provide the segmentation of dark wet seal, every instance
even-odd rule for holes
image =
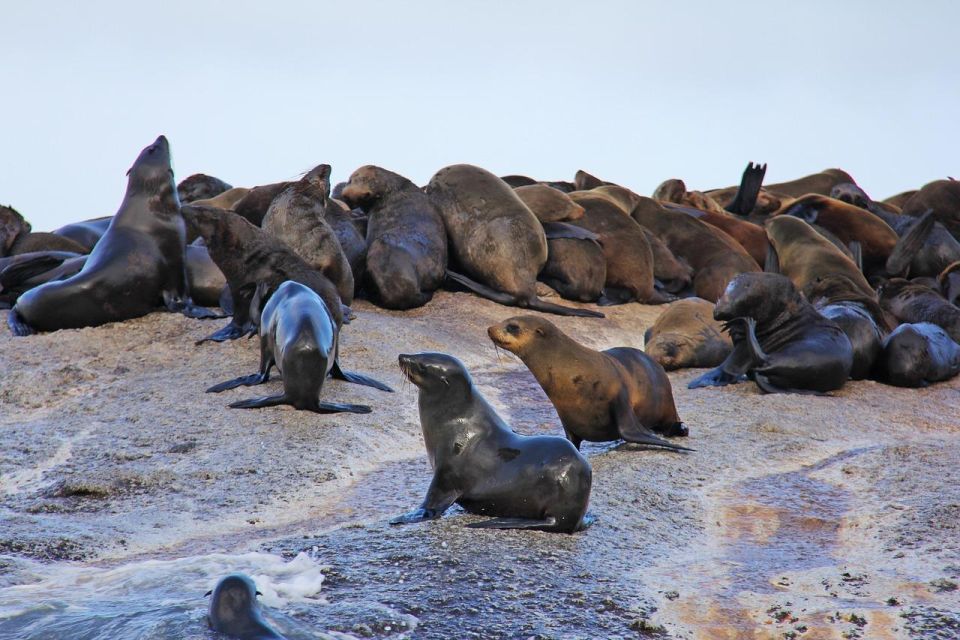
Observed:
[[[733,351],[721,365],[691,382],[689,388],[735,384],[748,376],[765,392],[822,393],[840,388],[849,377],[853,362],[853,350],[848,338],[838,326],[818,313],[785,276],[768,273],[741,274],[731,282],[723,296],[717,303],[714,314],[715,319],[727,322],[734,346]]]
[[[925,387],[932,383],[948,380],[960,373],[960,346],[939,326],[928,323],[906,323],[899,326],[884,340],[882,353],[879,358],[878,375],[879,379],[893,385],[904,387]]]
[[[547,320],[533,316],[517,316],[488,328],[488,334],[494,344],[516,354],[532,372],[556,408],[567,437],[578,449],[582,441],[601,442],[622,439],[628,442],[661,447],[673,450],[690,450],[653,435],[655,431],[670,436],[685,436],[689,432],[677,414],[670,381],[662,367],[640,350],[620,347],[599,352],[582,346],[567,336]]]
[[[507,529],[532,529],[569,533],[585,528],[591,519],[586,516],[592,480],[590,464],[568,440],[552,436],[523,436],[515,434],[478,391],[463,364],[451,355],[437,353],[399,355],[399,365],[405,376],[418,387],[420,418],[428,456],[434,469],[434,476],[421,508],[392,520],[392,524],[414,523],[439,518],[454,502],[470,512],[495,518],[467,526],[474,528]]]
[[[252,580],[244,574],[237,573],[226,576],[219,581],[214,589],[206,594],[211,597],[208,613],[208,623],[213,630],[238,640],[284,640],[284,637],[267,624],[263,618],[256,597],[261,594]]]

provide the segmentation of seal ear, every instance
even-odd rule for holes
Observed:
[[[264,595],[258,589],[256,592],[255,590],[255,595],[260,596]]]
[[[543,336],[545,335],[545,332],[543,328],[541,327],[537,327],[535,331],[538,335]]]
[[[204,594],[204,597],[208,597],[213,593],[212,589]]]

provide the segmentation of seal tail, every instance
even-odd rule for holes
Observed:
[[[934,228],[935,222],[932,209],[928,209],[924,214],[898,241],[886,262],[886,271],[891,276],[905,276],[913,259],[923,246]]]
[[[761,165],[750,162],[744,171],[741,181],[733,200],[726,206],[725,210],[738,215],[748,216],[755,207],[765,174],[766,164]]]
[[[7,320],[9,328],[14,336],[21,337],[32,335],[37,332],[32,327],[28,325],[24,319],[15,308],[8,314]]]
[[[371,387],[388,392],[394,391],[391,387],[373,378],[353,372],[344,371],[340,366],[337,360],[335,361],[331,370],[331,377],[337,379],[352,383]]]
[[[506,306],[522,307],[553,314],[565,316],[594,317],[606,317],[601,313],[589,310],[567,307],[543,301],[535,297],[523,304],[519,303],[513,295],[495,290],[471,279],[466,276],[447,270],[445,275],[450,279],[482,297]]]

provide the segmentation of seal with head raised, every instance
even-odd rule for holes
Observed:
[[[591,465],[569,441],[555,436],[524,436],[514,433],[476,388],[462,362],[446,353],[423,353],[414,355],[400,354],[398,363],[405,376],[418,387],[420,420],[428,456],[434,475],[422,505],[416,510],[392,520],[391,524],[414,523],[438,518],[455,502],[470,513],[491,516],[495,519],[467,525],[474,528],[529,529],[570,533],[585,528],[592,478]]]
[[[599,352],[580,345],[547,320],[533,316],[517,316],[488,328],[488,334],[494,344],[516,354],[531,371],[556,408],[567,437],[578,449],[582,441],[601,442],[622,439],[628,442],[662,447],[674,450],[688,450],[654,435],[653,430],[669,436],[686,436],[687,432],[676,411],[670,381],[662,367],[642,351],[624,346]]]
[[[262,617],[256,597],[260,594],[251,578],[244,574],[237,573],[228,575],[221,579],[212,591],[208,592],[207,596],[212,595],[208,612],[208,623],[213,630],[239,640],[285,640],[283,636],[273,629]]]
[[[853,362],[853,351],[849,339],[835,323],[820,315],[784,275],[770,273],[747,273],[736,277],[716,305],[714,319],[727,322],[733,341],[733,351],[721,365],[692,381],[688,387],[721,386],[739,382],[748,374],[764,392],[822,393],[840,388],[849,377]]]
[[[80,272],[68,279],[50,282],[30,290],[19,298],[8,320],[15,335],[27,335],[36,330],[45,331],[92,326],[138,317],[150,313],[162,300],[168,309],[193,317],[219,317],[208,310],[195,306],[189,297],[185,266],[185,227],[175,186],[168,141],[162,134],[154,143],[144,149],[128,172],[128,183],[124,200],[103,236],[97,243]]]
[[[444,280],[447,263],[447,237],[442,218],[432,200],[409,179],[382,168],[368,165],[355,170],[342,190],[342,198],[350,207],[360,207],[368,214],[365,282],[372,297],[381,306],[391,309],[407,309],[422,306],[428,302]]]
[[[324,381],[336,365],[338,350],[339,327],[323,298],[305,285],[290,280],[281,284],[271,296],[267,283],[260,283],[251,306],[255,312],[265,300],[260,317],[260,365],[258,373],[224,382],[209,388],[207,392],[219,392],[241,386],[252,386],[267,383],[272,367],[276,366],[282,375],[284,390],[282,394],[234,402],[230,406],[234,408],[258,408],[281,405],[291,405],[298,409],[324,413],[348,412],[357,413],[370,413],[370,406],[324,402],[319,400]],[[391,391],[386,385],[354,373],[352,381]]]
[[[584,309],[571,308],[539,300],[536,290],[536,277],[547,261],[547,238],[539,221],[508,184],[482,168],[465,164],[458,164],[441,169],[431,179],[425,190],[439,208],[449,238],[451,257],[466,271],[466,275],[448,269],[448,277],[481,296],[501,304],[521,307],[562,315],[604,317],[601,313]]]

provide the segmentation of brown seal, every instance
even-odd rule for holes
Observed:
[[[880,305],[895,316],[902,323],[932,323],[944,329],[954,341],[960,343],[960,308],[951,304],[935,289],[900,278],[893,278],[882,285],[878,291]]]
[[[817,173],[808,175],[794,180],[780,183],[769,184],[765,187],[769,191],[797,198],[807,194],[817,194],[828,196],[835,185],[846,183],[855,183],[854,179],[842,169],[830,168]]]
[[[234,187],[211,198],[195,200],[190,204],[210,206],[229,210],[233,210],[236,205],[245,197],[250,193],[251,189],[243,187]]]
[[[231,210],[255,225],[260,226],[274,198],[294,183],[287,181],[252,187],[240,200],[234,204]]]
[[[538,280],[545,283],[566,299],[582,302],[595,302],[602,296],[606,277],[607,263],[600,245],[596,240],[571,238],[550,238],[548,242],[548,259],[538,276]]]
[[[311,266],[321,272],[334,283],[344,304],[351,304],[354,294],[354,277],[349,262],[336,234],[324,216],[329,200],[329,179],[321,172],[311,171],[300,180],[286,188],[273,199],[261,225],[264,230],[285,243]]]
[[[584,214],[584,208],[572,201],[568,195],[554,188],[540,184],[534,184],[514,188],[515,193],[542,223],[569,221],[581,218]]]
[[[7,256],[18,237],[31,233],[32,227],[18,211],[10,206],[0,205],[0,257]]]
[[[606,262],[606,277],[603,296],[599,304],[619,304],[632,301],[650,304],[660,304],[673,299],[655,289],[653,255],[645,235],[639,225],[629,217],[624,215],[619,208],[604,197],[587,192],[573,192],[570,196],[573,201],[586,209],[583,217],[571,223],[598,235]]]
[[[669,436],[686,436],[688,430],[679,419],[674,402],[670,381],[662,367],[639,349],[620,347],[599,352],[580,345],[547,320],[533,316],[517,316],[488,328],[488,334],[494,344],[516,354],[531,371],[555,406],[568,439],[578,448],[582,441],[609,441],[618,439],[677,450],[686,449],[655,436],[653,430]]]
[[[451,268],[447,273],[449,278],[481,296],[502,304],[523,307],[556,314],[598,317],[603,315],[590,310],[570,308],[539,300],[536,291],[536,278],[547,260],[547,238],[541,223],[510,187],[496,176],[479,167],[464,164],[442,168],[431,179],[425,191],[439,208],[449,239],[450,257],[466,274],[457,273]]]
[[[777,216],[767,221],[766,230],[772,246],[772,250],[766,267],[768,271],[775,271],[787,276],[799,290],[804,291],[819,278],[832,275],[842,275],[847,277],[861,294],[871,297],[875,295],[873,290],[855,263],[841,252],[837,247],[801,219],[790,216]]]
[[[722,363],[732,350],[732,340],[723,330],[723,324],[713,319],[714,303],[695,297],[672,302],[644,334],[645,352],[668,371],[684,368],[715,367]]]
[[[912,189],[896,194],[885,199],[881,202],[896,207],[902,211],[903,207],[908,200],[919,191],[915,189]]]
[[[96,244],[106,231],[110,224],[113,216],[106,216],[98,218],[82,221],[65,225],[54,231],[53,233],[70,239],[84,247],[87,252],[91,251]]]
[[[664,203],[665,207],[670,210],[683,212],[725,232],[742,246],[759,265],[764,264],[769,244],[764,228],[759,225],[733,215],[723,210],[705,210],[686,205],[681,205],[670,203]]]
[[[642,198],[630,215],[634,220],[654,233],[665,243],[672,253],[694,269],[693,287],[696,296],[713,302],[721,296],[729,281],[740,273],[760,271],[759,265],[738,242],[722,231],[684,213],[668,210],[652,198]]]
[[[903,214],[918,217],[924,215],[927,211],[932,209],[934,218],[944,226],[956,238],[960,241],[960,181],[951,179],[933,181],[925,185],[905,202],[902,209]]]
[[[651,197],[662,202],[686,206],[705,211],[710,211],[720,213],[726,211],[719,203],[707,194],[697,191],[688,191],[685,182],[680,179],[675,178],[666,180],[657,187]]]
[[[198,173],[187,177],[178,184],[177,191],[179,199],[182,204],[191,203],[198,200],[212,198],[232,188],[232,186],[218,178],[204,174]]]
[[[88,249],[79,243],[66,237],[57,234],[46,232],[31,232],[19,235],[9,250],[9,255],[14,256],[29,253],[51,251],[87,253]]]

